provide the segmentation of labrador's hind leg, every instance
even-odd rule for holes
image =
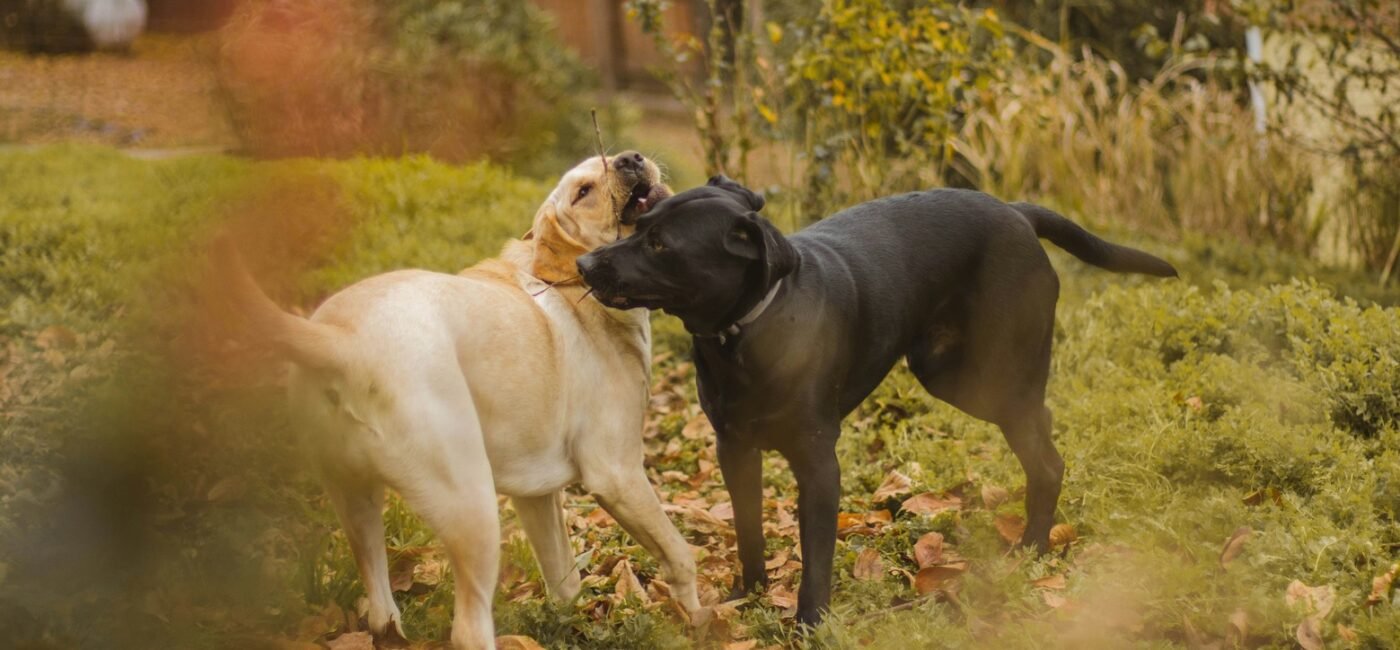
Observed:
[[[1027,525],[1021,540],[1023,546],[1035,546],[1041,554],[1049,550],[1049,534],[1054,522],[1054,515],[1061,490],[1065,465],[1051,438],[1052,417],[1048,408],[1038,405],[999,424],[1012,450],[1020,462],[1027,477],[1026,500]]]
[[[545,495],[529,497],[512,497],[512,501],[526,535],[530,542],[546,583],[546,591],[557,602],[570,602],[578,593],[581,587],[581,581],[574,559],[573,549],[570,543],[560,491]]]
[[[367,593],[369,631],[379,642],[402,640],[401,613],[392,597],[383,523],[384,487],[376,483],[327,479],[325,486],[330,501],[346,534]]]
[[[403,433],[401,445],[389,451],[397,457],[384,466],[396,468],[396,473],[388,478],[412,509],[422,517],[444,545],[452,568],[454,587],[454,614],[451,640],[458,650],[494,648],[492,602],[499,572],[500,526],[493,477],[476,411],[466,384],[449,385],[445,382],[419,389],[413,408],[400,411],[396,428]]]

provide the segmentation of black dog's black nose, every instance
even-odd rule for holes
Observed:
[[[645,157],[637,151],[626,151],[616,155],[613,159],[613,164],[614,168],[620,170],[641,171],[645,166]]]
[[[576,266],[581,276],[586,276],[595,270],[598,265],[597,257],[591,253],[589,253],[576,258]]]

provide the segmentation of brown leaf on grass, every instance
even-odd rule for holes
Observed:
[[[1020,515],[997,515],[994,520],[994,524],[999,534],[1006,543],[1014,545],[1020,542],[1026,527],[1026,522]]]
[[[1039,588],[1051,590],[1062,590],[1066,588],[1067,584],[1066,577],[1062,574],[1055,574],[1031,581],[1032,585]]]
[[[327,647],[331,650],[374,650],[373,638],[369,632],[354,632],[340,635],[333,639],[327,641]]]
[[[788,560],[791,552],[787,549],[780,549],[774,556],[774,557],[765,562],[765,569],[771,571],[783,566]]]
[[[1355,630],[1350,627],[1340,623],[1336,625],[1338,636],[1348,643],[1353,644],[1357,642],[1359,638]]]
[[[900,506],[904,510],[916,514],[932,515],[947,511],[960,509],[962,504],[960,498],[955,496],[945,496],[941,497],[930,492],[926,492],[906,499]]]
[[[865,547],[858,555],[853,570],[854,577],[859,580],[876,580],[882,577],[883,571],[883,564],[879,551],[871,547]]]
[[[897,470],[891,470],[887,475],[880,486],[876,490],[873,496],[874,503],[878,503],[911,492],[912,482],[910,478]]]
[[[211,502],[216,502],[237,500],[246,492],[247,486],[245,482],[236,477],[230,476],[222,479],[214,484],[208,491],[206,495],[206,499]]]
[[[747,639],[749,640],[726,642],[728,643],[723,644],[723,650],[754,650],[758,644],[758,640],[754,639]]]
[[[766,597],[770,604],[775,607],[785,610],[791,608],[795,608],[797,603],[797,596],[787,587],[783,585],[774,585],[767,590]]]
[[[889,510],[881,509],[866,513],[865,518],[865,523],[876,526],[892,523],[893,518]]]
[[[914,558],[917,565],[920,569],[926,568],[940,563],[943,558],[943,548],[944,538],[942,534],[937,532],[929,532],[920,537],[914,545]]]
[[[1228,620],[1230,628],[1227,631],[1227,644],[1232,647],[1243,647],[1248,636],[1248,616],[1245,610],[1241,609],[1236,609],[1230,616]]]
[[[718,502],[707,511],[718,520],[727,521],[732,521],[734,517],[733,507],[732,502]]]
[[[865,517],[863,513],[856,513],[840,512],[837,516],[837,527],[838,531],[852,529],[864,525]]]
[[[78,335],[71,329],[61,325],[52,325],[39,332],[35,339],[36,345],[43,350],[59,349],[68,349],[76,346],[78,342]]]
[[[1325,647],[1320,632],[1318,620],[1313,617],[1306,617],[1298,626],[1295,632],[1295,636],[1300,646],[1306,650],[1321,650]]]
[[[1319,619],[1326,618],[1330,613],[1335,603],[1335,591],[1330,585],[1323,585],[1311,587],[1298,580],[1293,580],[1286,589],[1285,600],[1290,607],[1300,608],[1305,615]]]
[[[682,437],[689,440],[696,440],[711,437],[713,434],[713,430],[707,417],[702,413],[690,419],[684,427],[681,432]]]
[[[960,562],[950,564],[927,567],[919,570],[914,576],[914,587],[921,596],[940,589],[964,573],[966,569],[966,563]]]
[[[628,559],[621,559],[612,571],[612,575],[617,578],[614,594],[620,601],[631,596],[644,603],[650,602],[650,599],[634,572]]]
[[[1195,412],[1200,412],[1204,407],[1204,401],[1198,396],[1189,396],[1184,401],[1185,405]]]
[[[414,571],[418,563],[418,554],[409,552],[399,555],[393,562],[390,568],[390,586],[392,592],[406,592],[412,588]]]
[[[1241,554],[1246,543],[1252,536],[1253,532],[1251,528],[1247,526],[1241,526],[1235,530],[1223,546],[1221,554],[1219,558],[1219,563],[1223,570],[1227,565]]]
[[[1074,527],[1068,524],[1058,524],[1053,526],[1049,533],[1049,540],[1052,547],[1060,547],[1072,543],[1078,539],[1077,532]]]
[[[1053,591],[1041,591],[1040,594],[1043,601],[1046,605],[1053,609],[1058,609],[1066,604],[1067,600],[1063,595]]]
[[[496,636],[495,643],[496,650],[544,650],[546,649],[531,637],[522,635],[506,635],[497,637]]]
[[[1367,606],[1373,606],[1390,601],[1390,593],[1394,585],[1397,575],[1400,574],[1400,564],[1393,564],[1385,574],[1373,578],[1372,583],[1372,589],[1366,600]]]
[[[1010,493],[1004,488],[998,486],[988,485],[983,485],[981,489],[981,497],[985,508],[989,510],[994,510],[1002,504],[1010,500]]]

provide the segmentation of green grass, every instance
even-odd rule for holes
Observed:
[[[1291,580],[1334,589],[1336,603],[1318,629],[1330,645],[1353,633],[1360,647],[1389,648],[1400,635],[1400,606],[1393,591],[1368,605],[1373,580],[1400,559],[1400,316],[1394,291],[1260,247],[1203,239],[1170,246],[1116,232],[1113,238],[1162,252],[1183,270],[1179,282],[1115,276],[1053,252],[1063,282],[1050,393],[1056,438],[1069,467],[1058,516],[1080,535],[1066,552],[1039,559],[1008,551],[995,520],[1023,513],[1018,498],[989,510],[980,497],[983,486],[1018,490],[1025,480],[997,430],[930,399],[901,367],[847,421],[841,445],[845,513],[892,509],[893,521],[839,542],[833,617],[805,643],[811,647],[1178,647],[1227,639],[1232,613],[1244,612],[1246,647],[1289,647],[1305,614],[1284,601]],[[238,220],[244,239],[306,265],[281,288],[282,300],[310,305],[341,286],[379,271],[412,266],[451,271],[495,253],[506,237],[522,234],[553,179],[524,179],[487,165],[449,166],[423,159],[254,163],[218,157],[140,163],[105,149],[55,148],[0,154],[0,458],[0,628],[27,647],[259,647],[280,639],[316,640],[345,625],[324,623],[327,604],[353,611],[361,591],[345,542],[294,445],[274,373],[218,364],[230,344],[200,327],[202,289],[219,283],[201,264],[199,244],[220,224]],[[687,632],[659,600],[617,599],[611,567],[625,557],[648,584],[657,565],[615,526],[588,522],[592,500],[575,495],[575,540],[591,575],[577,604],[559,608],[539,595],[537,572],[510,514],[506,513],[507,578],[496,603],[498,634],[529,634],[548,647],[713,647],[730,638],[797,644],[790,620],[763,597],[727,614],[703,636]],[[681,435],[697,411],[683,333],[672,319],[657,318],[657,393],[673,399],[648,419],[648,464],[667,500],[711,504],[726,500],[717,476],[688,482],[714,463],[710,435]],[[933,530],[969,564],[946,597],[887,612],[915,594],[908,580],[913,542]],[[445,640],[451,612],[450,580],[422,576],[399,597],[412,638]],[[727,585],[733,554],[727,529],[692,516],[673,516],[701,555],[702,581],[711,593]],[[386,515],[392,557],[422,572],[439,562],[430,533],[395,500]],[[931,517],[898,511],[896,500],[873,504],[871,495],[891,469],[912,477],[913,491],[961,494],[962,508]],[[770,507],[790,507],[796,491],[780,460],[769,459]],[[866,547],[878,551],[886,571],[873,581],[853,578],[854,559]],[[1238,557],[1221,568],[1221,547],[1241,525],[1254,531]],[[790,533],[769,535],[771,554],[792,549]],[[1030,581],[1059,574],[1066,587],[1048,592]],[[323,211],[344,228],[305,229]],[[293,234],[315,244],[298,251],[278,241]],[[794,587],[798,572],[778,570],[776,584]]]

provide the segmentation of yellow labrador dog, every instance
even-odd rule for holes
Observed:
[[[235,272],[237,303],[262,333],[293,361],[289,397],[355,556],[368,593],[370,630],[378,637],[402,633],[400,612],[392,598],[381,515],[385,485],[395,490],[430,525],[446,547],[456,581],[452,643],[459,648],[494,648],[491,605],[498,572],[500,536],[496,493],[510,496],[554,599],[571,601],[581,583],[565,523],[561,489],[579,480],[636,540],[658,559],[674,596],[688,612],[698,610],[693,552],[665,515],[644,470],[641,427],[648,398],[651,339],[646,310],[613,310],[590,298],[577,278],[575,258],[631,232],[633,219],[670,193],[655,164],[635,152],[588,159],[566,173],[536,214],[530,234],[505,246],[501,255],[453,275],[417,270],[391,272],[364,280],[332,296],[307,320],[282,311],[259,289],[228,244],[222,248]]]

